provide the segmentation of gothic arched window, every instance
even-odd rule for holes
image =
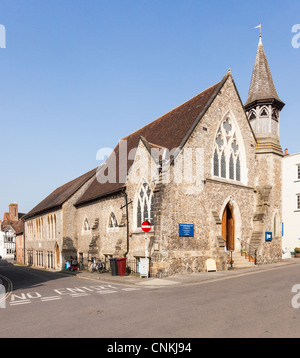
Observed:
[[[137,228],[141,227],[142,222],[146,220],[153,222],[154,217],[152,216],[154,215],[153,210],[153,194],[148,184],[147,183],[143,183],[143,185],[142,185],[138,196],[137,207],[136,217],[137,221]]]
[[[224,152],[223,150],[221,157],[221,176],[222,178],[226,178],[226,161]]]
[[[118,227],[118,223],[115,215],[113,212],[110,214],[109,223],[109,228],[113,228]]]
[[[218,154],[217,149],[215,149],[214,154],[214,174],[215,176],[219,176],[219,158]]]
[[[90,226],[87,218],[85,218],[84,223],[84,231],[89,231],[90,230]]]
[[[213,176],[236,181],[241,181],[241,173],[240,150],[240,143],[242,140],[238,141],[239,135],[235,124],[228,115],[221,123],[217,132],[215,140],[213,156]]]

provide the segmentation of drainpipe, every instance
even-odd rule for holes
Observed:
[[[125,197],[126,216],[127,235],[127,249],[125,253],[124,252],[124,257],[126,257],[129,251],[129,225],[128,208],[128,199],[126,191],[126,189],[125,189],[122,191]]]

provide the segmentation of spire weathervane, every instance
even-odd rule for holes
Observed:
[[[261,30],[261,23],[257,26],[253,28],[260,28],[260,39],[261,37],[261,33],[262,35]]]

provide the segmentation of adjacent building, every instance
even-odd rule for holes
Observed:
[[[0,235],[0,256],[4,259],[14,259],[16,256],[16,235],[22,228],[22,218],[24,214],[18,212],[18,204],[15,202],[9,205],[9,211],[4,213],[3,221],[0,221],[0,228],[1,226]]]
[[[296,247],[300,248],[300,228],[299,224],[300,220],[300,153],[289,155],[287,151],[283,159],[282,174],[283,181],[282,196],[283,219],[282,220],[282,233],[283,237],[282,242],[282,247],[284,251],[293,252]]]

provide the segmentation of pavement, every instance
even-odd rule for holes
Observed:
[[[293,265],[300,265],[300,258],[290,258],[275,263],[262,265],[258,265],[246,268],[232,269],[224,271],[214,271],[177,275],[160,278],[154,277],[147,278],[132,274],[127,276],[112,276],[111,273],[101,273],[95,272],[91,273],[85,270],[72,272],[64,270],[60,273],[66,273],[81,278],[96,280],[104,283],[144,286],[163,286],[178,285],[195,284],[199,283],[226,279],[229,278],[271,270],[278,269]]]

